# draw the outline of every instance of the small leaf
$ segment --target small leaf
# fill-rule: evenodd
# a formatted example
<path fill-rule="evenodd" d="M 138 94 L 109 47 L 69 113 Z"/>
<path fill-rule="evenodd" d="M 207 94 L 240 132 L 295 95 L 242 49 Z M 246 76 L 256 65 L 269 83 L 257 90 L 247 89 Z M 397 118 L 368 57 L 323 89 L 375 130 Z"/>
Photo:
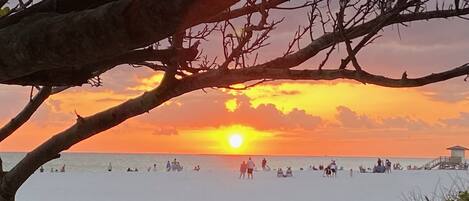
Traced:
<path fill-rule="evenodd" d="M 10 11 L 10 8 L 8 7 L 3 7 L 5 8 L 1 8 L 0 11 L 0 17 L 7 15 Z"/>

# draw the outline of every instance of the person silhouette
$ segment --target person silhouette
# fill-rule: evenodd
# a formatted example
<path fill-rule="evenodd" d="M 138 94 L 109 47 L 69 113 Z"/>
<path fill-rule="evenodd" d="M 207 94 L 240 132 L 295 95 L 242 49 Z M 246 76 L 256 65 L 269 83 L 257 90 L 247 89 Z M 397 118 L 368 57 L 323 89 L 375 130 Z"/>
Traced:
<path fill-rule="evenodd" d="M 244 180 L 245 176 L 247 169 L 247 165 L 245 161 L 243 161 L 240 166 L 240 174 L 239 179 L 241 179 L 241 176 Z"/>
<path fill-rule="evenodd" d="M 255 167 L 255 164 L 252 160 L 250 156 L 249 159 L 247 163 L 247 167 L 248 179 L 253 179 L 253 171 Z"/>

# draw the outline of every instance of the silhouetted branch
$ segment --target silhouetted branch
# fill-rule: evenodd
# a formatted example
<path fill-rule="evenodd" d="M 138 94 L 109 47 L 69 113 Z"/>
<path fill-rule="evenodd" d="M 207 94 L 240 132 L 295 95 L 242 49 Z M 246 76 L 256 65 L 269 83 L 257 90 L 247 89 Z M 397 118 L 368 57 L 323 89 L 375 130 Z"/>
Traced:
<path fill-rule="evenodd" d="M 51 95 L 52 89 L 51 87 L 42 87 L 37 94 L 33 97 L 19 114 L 18 114 L 5 125 L 4 126 L 0 128 L 0 142 L 1 142 L 12 134 L 20 127 L 26 122 L 27 122 L 34 113 L 47 98 Z"/>

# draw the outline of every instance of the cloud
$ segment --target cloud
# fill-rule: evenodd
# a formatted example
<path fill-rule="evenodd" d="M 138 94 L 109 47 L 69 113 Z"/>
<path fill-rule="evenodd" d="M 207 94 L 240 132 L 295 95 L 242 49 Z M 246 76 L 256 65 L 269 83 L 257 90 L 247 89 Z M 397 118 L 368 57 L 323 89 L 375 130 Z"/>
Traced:
<path fill-rule="evenodd" d="M 172 136 L 178 135 L 179 133 L 177 129 L 173 127 L 159 127 L 155 128 L 155 129 L 153 133 L 153 135 L 157 135 Z"/>
<path fill-rule="evenodd" d="M 276 108 L 273 104 L 263 104 L 259 105 L 255 108 L 251 105 L 249 99 L 244 96 L 236 96 L 236 101 L 233 101 L 233 96 L 220 92 L 216 92 L 201 96 L 198 94 L 190 94 L 182 100 L 178 99 L 170 104 L 166 104 L 154 110 L 149 114 L 139 118 L 139 121 L 146 121 L 151 122 L 156 125 L 169 125 L 173 127 L 190 129 L 199 128 L 227 126 L 227 125 L 240 124 L 262 130 L 309 130 L 317 128 L 322 123 L 322 119 L 317 116 L 307 114 L 304 110 L 295 109 L 287 113 L 283 113 Z M 236 103 L 236 107 L 232 107 L 229 112 L 224 103 L 229 100 Z"/>
<path fill-rule="evenodd" d="M 345 127 L 358 128 L 366 127 L 364 128 L 372 128 L 377 127 L 377 123 L 370 119 L 368 116 L 364 115 L 359 115 L 355 112 L 348 108 L 344 106 L 340 106 L 338 107 L 337 108 L 338 113 L 336 116 L 337 120 Z"/>
<path fill-rule="evenodd" d="M 420 119 L 415 119 L 407 117 L 398 117 L 382 118 L 374 119 L 362 114 L 362 115 L 357 114 L 356 112 L 344 106 L 337 107 L 337 112 L 338 112 L 336 116 L 342 127 L 349 128 L 357 128 L 380 129 L 403 129 L 415 131 L 430 128 L 432 128 L 432 126 Z"/>
<path fill-rule="evenodd" d="M 452 118 L 442 119 L 441 122 L 445 124 L 448 127 L 469 127 L 469 113 L 465 112 L 461 112 L 458 117 L 454 118 Z"/>

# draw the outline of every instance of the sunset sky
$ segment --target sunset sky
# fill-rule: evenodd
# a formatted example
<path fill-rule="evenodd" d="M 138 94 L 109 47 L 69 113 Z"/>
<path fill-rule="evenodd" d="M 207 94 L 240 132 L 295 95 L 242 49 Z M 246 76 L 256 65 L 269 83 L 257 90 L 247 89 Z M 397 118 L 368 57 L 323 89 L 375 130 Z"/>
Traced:
<path fill-rule="evenodd" d="M 469 85 L 463 77 L 419 88 L 405 89 L 391 89 L 344 80 L 315 82 L 274 81 L 243 91 L 221 89 L 208 89 L 187 94 L 172 100 L 146 114 L 133 118 L 118 126 L 72 147 L 70 151 L 79 152 L 183 153 L 198 154 L 276 154 L 280 155 L 397 156 L 430 157 L 448 154 L 445 148 L 457 144 L 469 147 Z M 466 21 L 454 19 L 414 23 L 409 27 L 400 27 L 401 39 L 395 26 L 386 28 L 382 37 L 359 54 L 360 63 L 367 71 L 398 78 L 405 70 L 410 78 L 449 69 L 469 62 L 467 51 L 469 47 L 469 28 Z M 146 69 L 134 69 L 128 66 L 120 66 L 103 75 L 104 86 L 97 88 L 86 86 L 73 88 L 52 97 L 39 109 L 32 119 L 12 136 L 0 144 L 0 151 L 28 151 L 74 123 L 75 111 L 83 116 L 91 115 L 156 87 L 163 75 Z M 275 31 L 270 40 L 271 45 L 263 49 L 261 57 L 264 61 L 282 55 L 296 28 L 305 18 L 303 13 L 276 13 L 274 17 L 287 16 L 286 21 Z M 0 89 L 0 123 L 4 124 L 23 108 L 29 99 L 29 87 L 8 86 L 2 85 Z M 345 51 L 342 47 L 332 55 L 326 68 L 336 68 Z M 220 51 L 219 43 L 209 43 L 202 47 L 213 57 Z M 229 138 L 233 135 L 242 136 L 243 144 L 238 148 L 230 147 Z M 315 67 L 325 56 L 321 54 L 299 68 Z"/>

